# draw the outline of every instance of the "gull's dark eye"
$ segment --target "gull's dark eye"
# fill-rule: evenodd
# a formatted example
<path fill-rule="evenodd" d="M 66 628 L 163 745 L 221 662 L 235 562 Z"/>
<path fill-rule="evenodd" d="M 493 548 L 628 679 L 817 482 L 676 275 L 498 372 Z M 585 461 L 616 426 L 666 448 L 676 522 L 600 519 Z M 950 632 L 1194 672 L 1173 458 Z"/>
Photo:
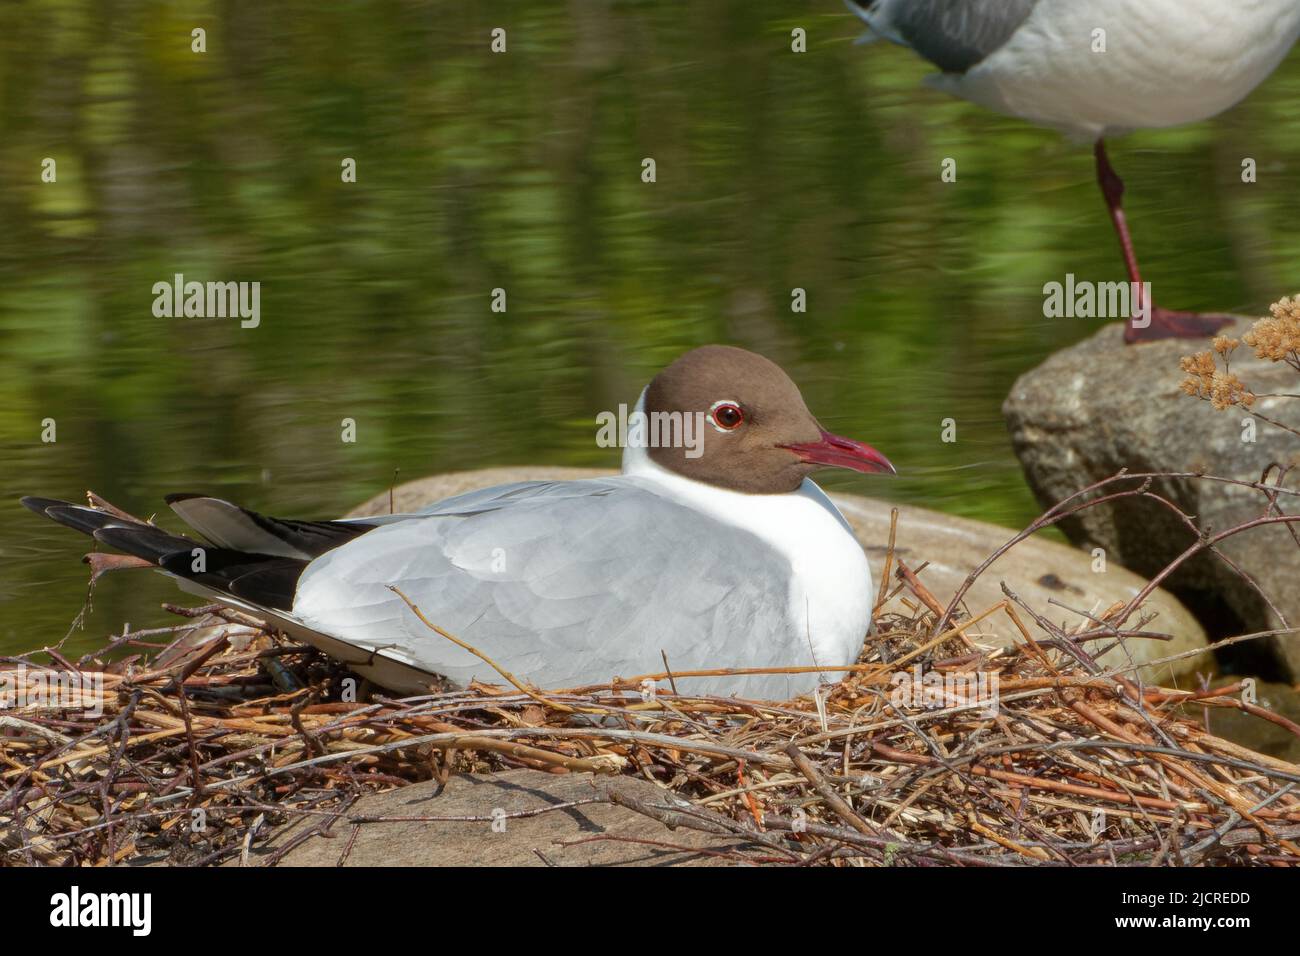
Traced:
<path fill-rule="evenodd" d="M 739 427 L 744 421 L 744 414 L 739 405 L 731 401 L 721 401 L 714 404 L 711 409 L 711 416 L 712 422 L 717 429 L 723 431 L 732 431 Z"/>

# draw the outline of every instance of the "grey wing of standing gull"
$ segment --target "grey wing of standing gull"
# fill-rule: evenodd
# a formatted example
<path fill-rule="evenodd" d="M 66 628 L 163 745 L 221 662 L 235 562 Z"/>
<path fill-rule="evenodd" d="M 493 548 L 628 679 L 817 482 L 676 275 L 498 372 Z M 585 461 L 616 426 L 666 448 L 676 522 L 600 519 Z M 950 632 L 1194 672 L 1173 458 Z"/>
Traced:
<path fill-rule="evenodd" d="M 663 670 L 662 649 L 673 670 L 827 664 L 814 660 L 804 629 L 789 618 L 789 562 L 751 533 L 707 518 L 638 484 L 634 478 L 512 484 L 438 502 L 423 515 L 385 524 L 314 561 L 300 581 L 294 613 L 310 625 L 363 648 L 384 649 L 393 657 L 462 682 L 475 678 L 499 683 L 502 679 L 482 661 L 421 625 L 388 586 L 397 585 L 432 621 L 477 648 L 520 677 L 544 687 L 572 686 Z M 778 699 L 811 690 L 818 675 L 740 677 L 726 683 L 725 691 Z M 681 686 L 687 692 L 700 685 L 693 681 Z"/>
<path fill-rule="evenodd" d="M 876 0 L 870 5 L 857 4 L 864 9 L 860 15 L 873 27 L 889 38 L 907 45 L 947 73 L 965 73 L 1006 44 L 1042 0 Z"/>

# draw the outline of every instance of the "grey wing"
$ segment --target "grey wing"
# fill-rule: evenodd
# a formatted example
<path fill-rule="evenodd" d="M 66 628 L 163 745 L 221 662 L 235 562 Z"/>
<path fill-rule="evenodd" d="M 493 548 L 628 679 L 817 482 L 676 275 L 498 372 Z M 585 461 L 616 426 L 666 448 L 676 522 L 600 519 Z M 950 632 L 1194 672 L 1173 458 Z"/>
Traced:
<path fill-rule="evenodd" d="M 495 486 L 468 492 L 435 503 L 421 510 L 418 514 L 436 516 L 465 515 L 511 507 L 523 501 L 600 498 L 615 493 L 620 489 L 628 487 L 627 479 L 621 478 L 598 478 L 573 481 L 527 481 Z"/>
<path fill-rule="evenodd" d="M 499 683 L 502 679 L 483 661 L 422 625 L 388 585 L 396 585 L 435 623 L 480 650 L 519 677 L 543 687 L 572 686 L 663 670 L 662 650 L 674 670 L 815 664 L 807 639 L 789 613 L 789 564 L 760 539 L 661 497 L 629 478 L 507 486 L 448 499 L 428 514 L 379 527 L 312 562 L 300 580 L 293 613 L 310 626 L 360 647 L 378 650 L 462 684 L 473 678 Z M 736 693 L 758 697 L 785 697 L 812 689 L 816 674 L 690 682 L 682 690 Z"/>
<path fill-rule="evenodd" d="M 878 33 L 910 47 L 944 71 L 951 73 L 965 73 L 1007 43 L 1041 0 L 876 0 L 872 3 L 853 3 L 861 17 Z"/>
<path fill-rule="evenodd" d="M 518 499 L 541 497 L 584 497 L 602 493 L 604 489 L 596 487 L 609 479 L 588 479 L 579 481 L 526 481 L 488 487 L 467 492 L 441 500 L 414 512 L 337 519 L 336 524 L 359 524 L 376 525 L 391 524 L 427 516 L 442 516 L 465 515 L 509 506 Z"/>

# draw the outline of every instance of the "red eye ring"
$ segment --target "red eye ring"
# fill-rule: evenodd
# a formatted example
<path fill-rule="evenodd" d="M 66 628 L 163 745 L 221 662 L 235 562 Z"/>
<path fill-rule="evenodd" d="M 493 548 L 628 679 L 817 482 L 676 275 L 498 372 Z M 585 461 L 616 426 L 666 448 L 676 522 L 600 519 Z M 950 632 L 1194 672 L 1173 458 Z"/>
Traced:
<path fill-rule="evenodd" d="M 714 403 L 710 410 L 710 417 L 711 423 L 717 430 L 725 432 L 733 431 L 745 422 L 744 412 L 736 402 L 728 400 L 722 400 Z"/>

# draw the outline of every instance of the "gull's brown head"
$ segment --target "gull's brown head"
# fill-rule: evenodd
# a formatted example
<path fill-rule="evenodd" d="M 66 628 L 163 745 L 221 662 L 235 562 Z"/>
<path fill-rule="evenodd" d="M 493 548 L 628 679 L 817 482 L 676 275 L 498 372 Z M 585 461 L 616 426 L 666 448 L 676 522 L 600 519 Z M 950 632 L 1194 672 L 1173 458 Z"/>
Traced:
<path fill-rule="evenodd" d="M 727 489 L 754 494 L 778 494 L 796 491 L 806 477 L 820 468 L 839 467 L 866 473 L 896 473 L 891 463 L 871 446 L 827 432 L 809 411 L 798 388 L 778 365 L 761 356 L 736 347 L 709 345 L 684 354 L 656 376 L 646 390 L 644 407 L 653 433 L 656 414 L 692 416 L 703 441 L 690 448 L 679 443 L 647 449 L 653 462 L 682 476 Z"/>

